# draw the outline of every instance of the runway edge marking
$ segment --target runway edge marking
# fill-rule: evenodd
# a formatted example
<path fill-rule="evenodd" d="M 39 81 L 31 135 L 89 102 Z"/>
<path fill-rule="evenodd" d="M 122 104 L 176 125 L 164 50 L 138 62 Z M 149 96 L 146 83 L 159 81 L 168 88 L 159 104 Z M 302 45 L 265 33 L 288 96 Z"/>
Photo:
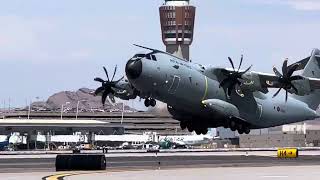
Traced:
<path fill-rule="evenodd" d="M 63 174 L 58 174 L 46 176 L 41 179 L 43 180 L 63 180 L 64 177 L 78 175 L 82 173 L 61 173 Z"/>

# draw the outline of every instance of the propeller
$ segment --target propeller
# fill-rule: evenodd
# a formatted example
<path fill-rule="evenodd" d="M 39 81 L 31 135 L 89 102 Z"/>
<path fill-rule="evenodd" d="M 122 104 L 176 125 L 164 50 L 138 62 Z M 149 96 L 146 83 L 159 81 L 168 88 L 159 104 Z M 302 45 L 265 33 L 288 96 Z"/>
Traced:
<path fill-rule="evenodd" d="M 238 94 L 243 97 L 244 96 L 241 90 L 240 86 L 244 80 L 242 76 L 244 74 L 248 72 L 252 67 L 252 65 L 244 71 L 240 73 L 240 69 L 242 65 L 243 59 L 243 55 L 242 55 L 238 69 L 236 70 L 233 62 L 231 58 L 229 56 L 228 59 L 233 69 L 233 71 L 230 71 L 223 69 L 221 71 L 226 77 L 225 79 L 220 82 L 220 87 L 226 87 L 227 89 L 227 93 L 228 97 L 230 97 L 233 89 L 235 89 Z"/>
<path fill-rule="evenodd" d="M 102 101 L 103 107 L 105 104 L 105 102 L 108 96 L 113 103 L 115 103 L 114 96 L 115 92 L 114 88 L 116 88 L 116 84 L 122 80 L 123 80 L 124 77 L 123 77 L 116 81 L 114 81 L 114 78 L 117 71 L 117 67 L 116 65 L 111 79 L 110 81 L 109 76 L 107 69 L 104 66 L 103 68 L 105 73 L 107 77 L 107 80 L 103 80 L 103 79 L 98 77 L 93 80 L 99 82 L 103 85 L 102 86 L 96 89 L 94 93 L 94 95 L 98 95 L 102 93 Z"/>
<path fill-rule="evenodd" d="M 274 88 L 275 87 L 279 87 L 279 89 L 273 96 L 273 98 L 277 96 L 283 88 L 286 92 L 286 94 L 285 101 L 287 102 L 288 97 L 288 93 L 290 89 L 292 89 L 297 93 L 298 93 L 298 89 L 292 84 L 292 81 L 298 80 L 302 80 L 303 78 L 302 76 L 296 75 L 293 76 L 294 71 L 296 71 L 300 64 L 298 63 L 293 64 L 293 65 L 288 67 L 288 59 L 284 59 L 286 60 L 283 62 L 282 70 L 282 74 L 278 71 L 276 67 L 273 67 L 273 70 L 278 79 L 277 81 L 273 83 Z"/>

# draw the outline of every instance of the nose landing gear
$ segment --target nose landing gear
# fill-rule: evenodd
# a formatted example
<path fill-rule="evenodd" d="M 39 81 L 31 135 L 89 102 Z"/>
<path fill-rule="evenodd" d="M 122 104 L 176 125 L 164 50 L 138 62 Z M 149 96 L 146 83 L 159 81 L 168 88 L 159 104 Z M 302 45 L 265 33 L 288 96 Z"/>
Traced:
<path fill-rule="evenodd" d="M 151 98 L 146 98 L 144 102 L 144 105 L 147 107 L 152 106 L 150 107 L 155 107 L 156 105 L 156 100 Z"/>

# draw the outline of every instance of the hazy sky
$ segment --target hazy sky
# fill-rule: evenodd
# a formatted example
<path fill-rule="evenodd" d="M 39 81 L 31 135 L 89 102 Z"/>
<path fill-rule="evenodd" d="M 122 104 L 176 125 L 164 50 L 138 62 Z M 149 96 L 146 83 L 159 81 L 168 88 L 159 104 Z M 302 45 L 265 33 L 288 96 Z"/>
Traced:
<path fill-rule="evenodd" d="M 1 81 L 0 100 L 11 98 L 13 106 L 20 106 L 25 105 L 25 99 L 33 99 L 38 96 L 43 99 L 56 92 L 64 90 L 74 90 L 84 87 L 95 88 L 100 85 L 93 81 L 94 76 L 103 76 L 102 65 L 107 66 L 111 71 L 117 63 L 120 66 L 118 76 L 123 75 L 125 62 L 136 52 L 141 50 L 131 45 L 136 43 L 160 49 L 164 49 L 161 39 L 158 7 L 162 4 L 162 0 L 128 0 L 120 1 L 98 0 L 54 0 L 49 1 L 37 0 L 16 0 L 0 1 L 0 67 Z M 194 62 L 229 67 L 227 57 L 231 56 L 237 61 L 243 53 L 245 60 L 244 66 L 254 65 L 253 70 L 258 71 L 270 72 L 273 65 L 281 66 L 283 59 L 288 57 L 292 62 L 308 56 L 313 48 L 319 47 L 320 38 L 319 34 L 320 0 L 194 0 L 192 3 L 197 6 L 195 33 L 194 42 L 191 49 L 191 56 Z"/>

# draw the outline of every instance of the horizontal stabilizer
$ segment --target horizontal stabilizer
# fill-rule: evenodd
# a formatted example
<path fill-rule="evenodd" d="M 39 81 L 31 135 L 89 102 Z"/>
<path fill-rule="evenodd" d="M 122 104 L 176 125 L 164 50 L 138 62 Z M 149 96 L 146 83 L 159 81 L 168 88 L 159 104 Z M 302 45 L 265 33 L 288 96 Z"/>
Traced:
<path fill-rule="evenodd" d="M 306 66 L 310 59 L 310 56 L 297 62 L 293 64 L 292 64 L 289 66 L 287 67 L 291 69 L 292 66 L 298 63 L 299 65 L 297 69 L 296 70 L 296 71 L 303 70 Z"/>
<path fill-rule="evenodd" d="M 316 110 L 320 102 L 320 80 L 319 82 L 320 74 L 320 50 L 318 49 L 313 49 L 311 56 L 304 68 L 303 71 L 302 76 L 304 76 L 307 80 L 308 78 L 309 85 L 308 89 L 308 94 L 301 96 L 299 96 L 293 95 L 294 98 L 306 103 L 311 109 Z M 303 88 L 303 87 L 307 87 L 308 85 L 306 84 L 300 84 L 302 85 L 300 89 L 301 92 Z M 303 81 L 299 83 L 302 83 L 307 81 Z"/>

